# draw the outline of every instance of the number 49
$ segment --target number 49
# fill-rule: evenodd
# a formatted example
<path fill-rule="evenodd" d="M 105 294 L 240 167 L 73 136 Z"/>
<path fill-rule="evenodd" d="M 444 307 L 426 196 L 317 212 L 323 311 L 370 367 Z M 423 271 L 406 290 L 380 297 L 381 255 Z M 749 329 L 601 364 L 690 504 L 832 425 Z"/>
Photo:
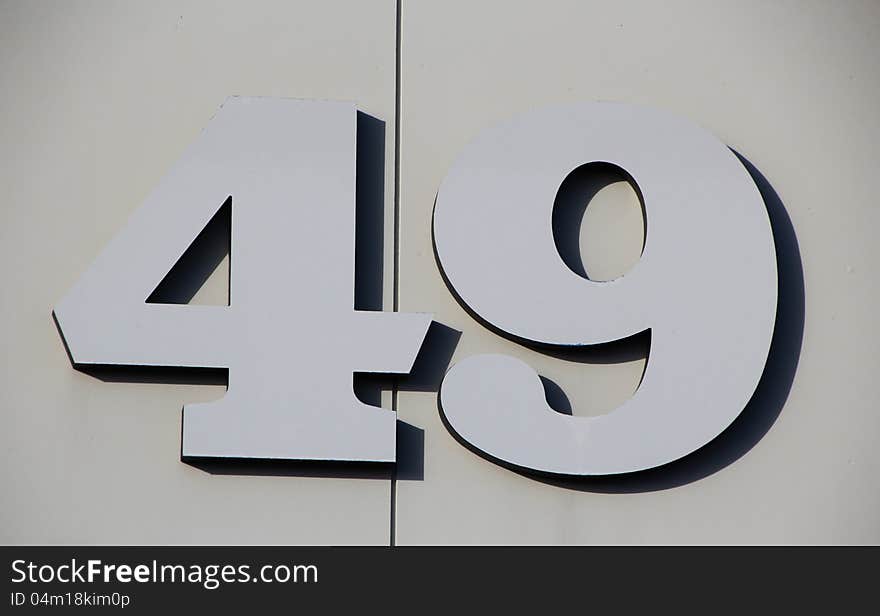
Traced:
<path fill-rule="evenodd" d="M 552 107 L 526 114 L 481 133 L 459 156 L 439 189 L 432 226 L 437 258 L 452 291 L 478 318 L 522 342 L 569 347 L 605 343 L 651 330 L 651 354 L 637 394 L 614 411 L 599 417 L 568 417 L 549 409 L 538 375 L 523 362 L 501 355 L 477 355 L 458 362 L 445 377 L 439 394 L 442 413 L 460 436 L 495 459 L 527 469 L 570 475 L 616 474 L 660 466 L 696 450 L 722 432 L 744 408 L 762 375 L 773 331 L 777 297 L 776 254 L 768 215 L 756 185 L 732 152 L 709 133 L 678 117 L 652 109 L 621 104 L 597 103 Z M 255 98 L 229 98 L 210 124 L 54 311 L 75 363 L 229 368 L 229 389 L 223 400 L 184 407 L 183 456 L 368 461 L 395 461 L 395 415 L 359 402 L 352 391 L 353 372 L 409 373 L 432 316 L 354 310 L 355 106 L 344 103 Z M 640 262 L 627 275 L 609 282 L 588 281 L 567 269 L 554 246 L 551 223 L 555 193 L 569 172 L 590 162 L 608 162 L 626 171 L 640 189 L 648 227 Z M 232 198 L 232 250 L 229 306 L 162 305 L 145 300 L 221 205 Z"/>

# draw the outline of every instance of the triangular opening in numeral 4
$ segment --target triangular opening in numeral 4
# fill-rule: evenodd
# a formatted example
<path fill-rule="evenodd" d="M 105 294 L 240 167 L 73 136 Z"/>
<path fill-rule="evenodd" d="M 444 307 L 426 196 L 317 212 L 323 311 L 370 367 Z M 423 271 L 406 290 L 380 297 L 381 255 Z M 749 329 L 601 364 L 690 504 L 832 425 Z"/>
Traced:
<path fill-rule="evenodd" d="M 226 305 L 230 303 L 231 224 L 232 197 L 230 195 L 207 224 L 147 298 L 145 303 L 166 304 Z"/>

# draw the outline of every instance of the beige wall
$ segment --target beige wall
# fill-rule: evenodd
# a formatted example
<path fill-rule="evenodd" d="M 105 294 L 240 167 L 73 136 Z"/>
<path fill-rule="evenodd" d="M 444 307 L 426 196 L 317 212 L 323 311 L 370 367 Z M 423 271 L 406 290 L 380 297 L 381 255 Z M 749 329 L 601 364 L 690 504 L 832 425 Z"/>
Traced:
<path fill-rule="evenodd" d="M 792 367 L 778 362 L 758 413 L 726 443 L 688 465 L 636 482 L 579 482 L 560 487 L 516 474 L 485 461 L 456 443 L 441 424 L 432 394 L 401 393 L 400 417 L 425 430 L 424 481 L 400 481 L 397 490 L 397 543 L 494 542 L 880 542 L 880 447 L 880 416 L 875 385 L 880 352 L 875 337 L 877 243 L 872 241 L 879 217 L 872 177 L 878 165 L 880 82 L 880 7 L 877 3 L 779 2 L 454 2 L 404 3 L 402 27 L 401 311 L 434 310 L 437 319 L 463 332 L 454 359 L 497 350 L 517 355 L 564 388 L 575 409 L 604 411 L 638 382 L 639 362 L 620 365 L 565 363 L 527 350 L 485 331 L 456 304 L 439 278 L 430 249 L 429 222 L 435 192 L 456 155 L 483 127 L 522 111 L 558 101 L 619 100 L 652 105 L 680 113 L 712 131 L 761 170 L 788 211 L 800 248 L 806 294 L 802 352 L 787 400 L 783 391 Z M 789 249 L 785 265 L 789 315 L 784 322 L 783 355 L 797 349 L 797 268 Z M 707 476 L 687 483 L 738 455 L 765 427 L 783 398 L 786 402 L 764 437 L 734 462 Z"/>
<path fill-rule="evenodd" d="M 874 384 L 880 356 L 875 338 L 876 266 L 880 252 L 871 235 L 878 222 L 872 179 L 879 162 L 880 5 L 870 2 L 403 2 L 401 26 L 400 273 L 398 283 L 400 310 L 433 312 L 437 320 L 462 334 L 431 337 L 434 366 L 398 395 L 399 416 L 406 423 L 405 467 L 395 485 L 384 474 L 363 478 L 209 473 L 179 462 L 181 404 L 223 395 L 220 385 L 107 382 L 71 369 L 49 312 L 229 94 L 356 100 L 362 110 L 386 122 L 385 298 L 390 308 L 392 281 L 396 7 L 394 2 L 173 3 L 6 2 L 0 9 L 0 145 L 0 185 L 6 189 L 0 233 L 3 337 L 0 450 L 0 541 L 7 543 L 388 543 L 393 499 L 396 543 L 880 542 L 880 418 Z M 579 100 L 622 100 L 676 111 L 711 130 L 760 170 L 781 245 L 784 313 L 774 361 L 756 403 L 722 440 L 673 468 L 626 480 L 548 482 L 512 472 L 483 459 L 457 443 L 441 423 L 434 393 L 426 392 L 444 368 L 443 355 L 455 348 L 453 361 L 488 350 L 516 354 L 563 388 L 577 414 L 608 412 L 635 389 L 645 360 L 639 347 L 573 361 L 536 353 L 493 335 L 466 315 L 443 285 L 431 251 L 430 216 L 436 189 L 456 155 L 484 126 L 545 103 Z M 605 237 L 605 258 L 625 264 L 632 245 L 632 195 L 618 186 L 602 193 L 609 207 L 591 206 L 582 238 Z M 203 292 L 203 300 L 222 293 L 217 276 Z"/>
<path fill-rule="evenodd" d="M 375 478 L 215 475 L 179 462 L 181 405 L 222 396 L 223 386 L 105 382 L 72 369 L 52 320 L 50 311 L 229 95 L 239 94 L 356 100 L 362 110 L 387 122 L 387 186 L 391 186 L 395 97 L 395 6 L 393 2 L 298 2 L 171 2 L 21 2 L 4 4 L 0 18 L 0 66 L 3 163 L 0 172 L 5 192 L 0 240 L 4 289 L 0 305 L 3 334 L 0 452 L 0 482 L 5 494 L 0 515 L 0 541 L 22 543 L 388 543 L 390 534 L 390 473 Z M 205 302 L 220 291 L 215 285 L 202 293 Z"/>

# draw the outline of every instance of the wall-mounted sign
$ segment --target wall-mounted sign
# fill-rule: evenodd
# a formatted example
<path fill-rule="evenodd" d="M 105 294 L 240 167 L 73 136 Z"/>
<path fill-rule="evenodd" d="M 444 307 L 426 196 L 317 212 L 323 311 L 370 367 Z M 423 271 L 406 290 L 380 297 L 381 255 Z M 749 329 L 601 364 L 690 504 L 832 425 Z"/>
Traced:
<path fill-rule="evenodd" d="M 713 439 L 738 416 L 754 391 L 767 359 L 776 311 L 776 258 L 768 215 L 756 185 L 732 152 L 712 135 L 680 118 L 648 108 L 605 103 L 561 106 L 530 113 L 482 133 L 459 157 L 438 192 L 433 224 L 435 251 L 452 293 L 488 325 L 526 343 L 568 346 L 600 344 L 651 330 L 651 353 L 637 394 L 619 408 L 601 417 L 567 417 L 549 408 L 538 375 L 521 361 L 496 354 L 465 358 L 449 371 L 439 392 L 442 411 L 452 428 L 473 446 L 508 464 L 549 473 L 596 475 L 629 472 L 658 466 L 686 455 Z M 395 413 L 362 404 L 352 392 L 353 372 L 408 373 L 432 320 L 430 315 L 354 310 L 354 255 L 356 108 L 349 103 L 232 97 L 54 311 L 75 364 L 229 368 L 229 388 L 223 400 L 184 407 L 183 456 L 393 462 L 395 458 Z M 569 271 L 554 246 L 551 224 L 554 197 L 564 179 L 576 168 L 595 161 L 617 165 L 633 179 L 643 199 L 647 228 L 643 254 L 631 272 L 611 282 L 593 282 Z M 145 301 L 196 236 L 228 198 L 233 206 L 229 306 L 162 305 Z"/>
<path fill-rule="evenodd" d="M 408 373 L 432 319 L 430 315 L 354 311 L 354 258 L 356 111 L 354 104 L 261 98 L 230 98 L 54 312 L 75 364 L 96 364 L 228 368 L 230 382 L 225 397 L 212 403 L 187 405 L 183 410 L 182 453 L 184 457 L 214 457 L 380 461 L 395 461 L 396 415 L 358 401 L 352 389 L 353 372 Z M 146 303 L 147 298 L 202 229 L 231 195 L 230 306 L 201 306 Z"/>
<path fill-rule="evenodd" d="M 434 215 L 434 246 L 447 280 L 470 310 L 494 327 L 517 338 L 539 344 L 574 346 L 607 343 L 650 329 L 651 349 L 643 379 L 634 397 L 610 413 L 596 417 L 572 417 L 555 412 L 548 406 L 538 375 L 521 361 L 498 355 L 474 356 L 453 367 L 441 386 L 441 405 L 448 422 L 462 438 L 495 458 L 528 469 L 576 475 L 599 475 L 635 471 L 662 465 L 694 451 L 722 432 L 742 411 L 758 384 L 768 355 L 776 314 L 777 290 L 776 254 L 768 213 L 755 183 L 735 155 L 712 135 L 685 120 L 657 110 L 628 105 L 599 103 L 552 107 L 527 114 L 482 133 L 461 153 L 439 190 Z M 625 275 L 609 282 L 594 282 L 577 275 L 565 265 L 555 247 L 551 225 L 554 198 L 565 177 L 582 164 L 606 162 L 623 169 L 637 185 L 642 198 L 646 224 L 645 246 L 639 262 Z"/>

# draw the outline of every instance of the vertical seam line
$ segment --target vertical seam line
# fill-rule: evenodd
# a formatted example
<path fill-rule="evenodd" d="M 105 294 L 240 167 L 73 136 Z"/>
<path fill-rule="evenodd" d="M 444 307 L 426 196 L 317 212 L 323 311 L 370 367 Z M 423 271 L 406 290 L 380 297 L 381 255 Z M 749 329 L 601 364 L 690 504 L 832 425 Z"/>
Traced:
<path fill-rule="evenodd" d="M 394 121 L 394 184 L 393 207 L 393 287 L 392 300 L 394 313 L 399 311 L 399 264 L 400 242 L 400 154 L 401 66 L 401 10 L 402 0 L 396 0 L 395 31 L 395 98 Z M 390 520 L 389 543 L 392 548 L 396 543 L 397 460 L 392 468 L 390 491 Z M 396 378 L 392 386 L 391 401 L 392 409 L 396 415 L 398 408 L 398 384 Z M 395 443 L 395 460 L 397 457 L 397 447 Z"/>

